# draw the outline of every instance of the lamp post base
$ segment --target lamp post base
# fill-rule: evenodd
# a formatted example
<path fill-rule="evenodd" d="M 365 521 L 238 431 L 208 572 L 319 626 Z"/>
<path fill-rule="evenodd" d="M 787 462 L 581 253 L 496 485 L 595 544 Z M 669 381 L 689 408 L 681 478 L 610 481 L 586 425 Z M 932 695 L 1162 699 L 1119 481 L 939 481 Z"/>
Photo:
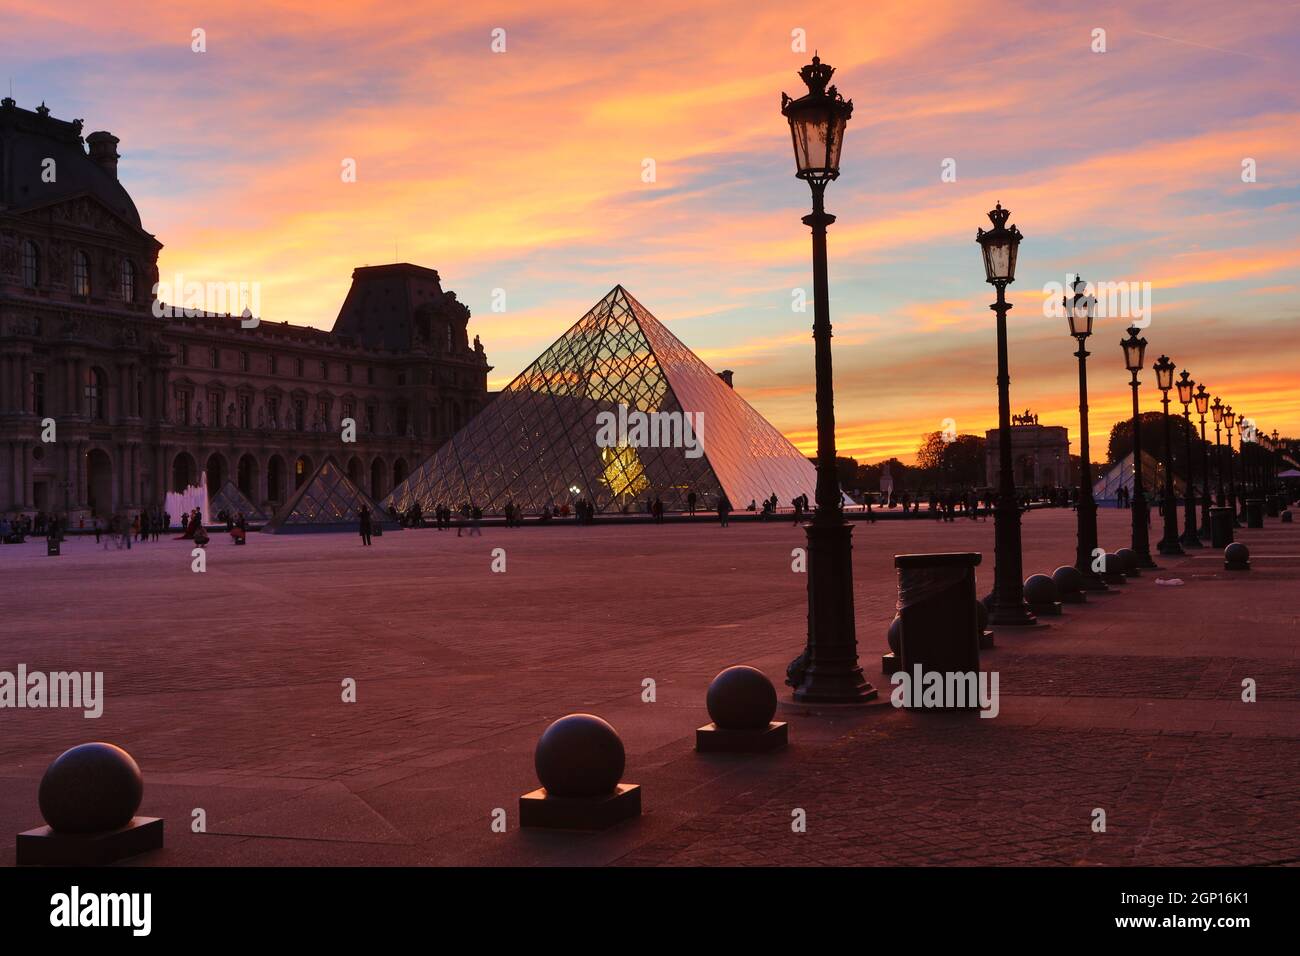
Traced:
<path fill-rule="evenodd" d="M 996 592 L 989 599 L 989 624 L 996 626 L 1040 626 L 1040 622 L 1027 604 L 1022 598 L 1017 605 L 1016 601 L 999 605 Z"/>
<path fill-rule="evenodd" d="M 864 677 L 857 655 L 852 581 L 851 526 L 838 515 L 828 521 L 817 516 L 805 528 L 808 544 L 808 564 L 809 630 L 806 648 L 807 660 L 792 698 L 801 703 L 865 704 L 877 698 L 877 691 Z"/>
<path fill-rule="evenodd" d="M 1111 590 L 1101 576 L 1095 573 L 1091 569 L 1091 562 L 1085 568 L 1076 568 L 1079 572 L 1081 577 L 1080 588 L 1086 592 L 1103 592 Z"/>
<path fill-rule="evenodd" d="M 809 672 L 804 684 L 793 692 L 794 702 L 812 704 L 867 704 L 877 699 L 878 694 L 876 690 L 863 676 L 859 667 L 856 679 L 832 680 L 823 674 L 818 680 Z"/>
<path fill-rule="evenodd" d="M 1166 539 L 1162 539 L 1157 546 L 1158 553 L 1165 556 L 1180 556 L 1185 554 L 1181 545 L 1178 539 L 1170 540 Z"/>
<path fill-rule="evenodd" d="M 1184 549 L 1190 548 L 1199 549 L 1205 547 L 1199 536 L 1195 530 L 1190 530 L 1185 532 L 1180 538 L 1180 543 Z"/>

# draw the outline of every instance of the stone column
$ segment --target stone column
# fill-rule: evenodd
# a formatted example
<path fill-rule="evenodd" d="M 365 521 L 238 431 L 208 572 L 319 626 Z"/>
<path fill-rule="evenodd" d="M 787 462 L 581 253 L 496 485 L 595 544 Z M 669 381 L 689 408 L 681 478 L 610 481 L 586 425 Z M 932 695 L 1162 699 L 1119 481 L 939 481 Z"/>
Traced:
<path fill-rule="evenodd" d="M 84 508 L 88 507 L 89 496 L 88 491 L 88 476 L 86 466 L 86 458 L 88 450 L 86 442 L 77 443 L 75 459 L 76 465 L 76 488 L 75 495 L 78 507 Z"/>
<path fill-rule="evenodd" d="M 20 443 L 18 451 L 22 459 L 22 499 L 25 506 L 29 508 L 34 507 L 33 486 L 33 463 L 32 452 L 33 448 L 31 443 Z"/>
<path fill-rule="evenodd" d="M 17 491 L 18 486 L 17 479 L 18 443 L 10 441 L 7 445 L 9 456 L 9 466 L 6 470 L 7 474 L 3 476 L 5 481 L 4 495 L 0 500 L 6 502 L 4 507 L 6 511 L 16 509 L 19 505 L 19 497 Z"/>

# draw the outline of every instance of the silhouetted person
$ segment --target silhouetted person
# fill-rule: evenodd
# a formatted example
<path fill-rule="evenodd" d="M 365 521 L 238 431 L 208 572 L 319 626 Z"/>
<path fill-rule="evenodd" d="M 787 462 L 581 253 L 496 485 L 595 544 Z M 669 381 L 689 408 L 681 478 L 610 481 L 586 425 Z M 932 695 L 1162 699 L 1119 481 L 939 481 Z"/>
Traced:
<path fill-rule="evenodd" d="M 729 515 L 732 510 L 732 506 L 724 491 L 719 497 L 717 505 L 717 512 L 719 516 L 721 527 L 728 527 L 729 523 Z"/>
<path fill-rule="evenodd" d="M 364 505 L 359 512 L 359 532 L 362 539 L 363 546 L 369 546 L 373 543 L 371 541 L 372 529 L 372 519 L 370 510 Z"/>

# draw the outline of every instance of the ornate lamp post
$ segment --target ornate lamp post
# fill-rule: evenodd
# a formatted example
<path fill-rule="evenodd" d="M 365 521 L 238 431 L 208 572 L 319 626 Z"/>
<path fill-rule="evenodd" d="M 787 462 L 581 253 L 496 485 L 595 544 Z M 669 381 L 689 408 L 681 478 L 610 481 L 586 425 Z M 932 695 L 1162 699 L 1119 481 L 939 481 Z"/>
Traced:
<path fill-rule="evenodd" d="M 1184 529 L 1180 541 L 1183 547 L 1199 548 L 1203 547 L 1197 532 L 1196 523 L 1196 501 L 1193 468 L 1191 439 L 1193 431 L 1190 414 L 1190 407 L 1194 397 L 1193 388 L 1196 383 L 1191 379 L 1188 371 L 1183 369 L 1176 384 L 1179 402 L 1184 405 L 1185 437 L 1185 451 L 1187 474 L 1187 483 L 1185 489 Z"/>
<path fill-rule="evenodd" d="M 1133 427 L 1134 487 L 1132 505 L 1132 532 L 1131 549 L 1137 554 L 1140 566 L 1151 568 L 1157 567 L 1151 557 L 1148 532 L 1147 503 L 1143 484 L 1138 372 L 1142 370 L 1147 340 L 1138 337 L 1138 329 L 1130 326 L 1127 339 L 1120 342 L 1124 354 L 1126 368 L 1131 372 L 1131 382 L 1133 414 Z"/>
<path fill-rule="evenodd" d="M 1226 498 L 1223 481 L 1223 475 L 1222 448 L 1220 442 L 1220 431 L 1224 418 L 1224 407 L 1220 397 L 1216 397 L 1211 407 L 1212 417 L 1215 425 L 1216 439 L 1216 463 L 1217 487 L 1216 506 L 1221 507 L 1225 506 Z"/>
<path fill-rule="evenodd" d="M 1226 435 L 1229 486 L 1228 491 L 1228 504 L 1232 508 L 1235 526 L 1240 527 L 1237 521 L 1237 497 L 1235 479 L 1235 467 L 1233 459 L 1232 436 L 1236 420 L 1232 407 L 1230 405 L 1224 407 L 1223 419 Z"/>
<path fill-rule="evenodd" d="M 1005 299 L 1005 287 L 1014 281 L 1018 247 L 1022 236 L 1016 226 L 1006 227 L 1010 212 L 999 204 L 987 214 L 993 226 L 991 230 L 978 229 L 976 240 L 981 245 L 987 281 L 995 286 L 998 300 L 989 306 L 996 314 L 998 366 L 999 428 L 999 489 L 995 512 L 995 584 L 989 611 L 989 622 L 998 625 L 1034 625 L 1037 620 L 1024 601 L 1020 523 L 1020 509 L 1015 490 L 1010 419 L 1009 380 L 1006 314 L 1012 306 Z"/>
<path fill-rule="evenodd" d="M 1269 493 L 1276 495 L 1278 484 L 1277 476 L 1280 469 L 1280 432 L 1275 428 L 1271 434 L 1271 439 L 1269 471 Z"/>
<path fill-rule="evenodd" d="M 1171 433 L 1169 410 L 1170 401 L 1169 393 L 1173 386 L 1173 377 L 1175 366 L 1166 355 L 1162 355 L 1152 367 L 1157 376 L 1157 386 L 1162 394 L 1164 437 L 1164 454 L 1163 513 L 1164 533 L 1158 545 L 1159 553 L 1167 555 L 1180 555 L 1184 553 L 1179 541 L 1177 515 L 1177 501 L 1174 493 Z"/>
<path fill-rule="evenodd" d="M 1206 439 L 1206 415 L 1209 410 L 1210 395 L 1202 382 L 1198 387 L 1193 399 L 1199 418 L 1200 436 L 1202 444 L 1202 485 L 1200 538 L 1211 538 L 1209 512 L 1211 504 L 1209 487 L 1210 477 L 1208 443 Z"/>
<path fill-rule="evenodd" d="M 1247 453 L 1248 433 L 1250 426 L 1249 420 L 1239 411 L 1235 416 L 1237 434 L 1238 464 L 1242 481 L 1239 494 L 1237 499 L 1240 509 L 1237 515 L 1238 521 L 1246 521 L 1246 501 L 1252 496 L 1247 465 Z"/>
<path fill-rule="evenodd" d="M 815 316 L 814 327 L 818 458 L 815 515 L 806 528 L 809 549 L 808 576 L 808 637 L 804 655 L 790 666 L 795 699 L 802 702 L 861 703 L 876 698 L 876 690 L 865 680 L 857 656 L 852 578 L 851 529 L 841 513 L 841 489 L 837 476 L 827 258 L 826 229 L 836 218 L 824 211 L 824 194 L 827 183 L 837 178 L 845 130 L 852 111 L 852 101 L 845 101 L 834 86 L 827 87 L 835 69 L 815 58 L 799 72 L 809 91 L 797 100 L 782 94 L 782 112 L 789 122 L 796 160 L 797 177 L 809 182 L 814 210 L 801 220 L 812 230 Z"/>
<path fill-rule="evenodd" d="M 1083 589 L 1093 591 L 1105 591 L 1110 590 L 1100 575 L 1093 571 L 1093 554 L 1098 545 L 1096 517 L 1097 510 L 1092 487 L 1093 482 L 1090 459 L 1086 359 L 1090 353 L 1086 350 L 1086 339 L 1092 334 L 1096 302 L 1095 297 L 1083 294 L 1086 287 L 1081 276 L 1076 274 L 1073 297 L 1067 296 L 1062 299 L 1068 321 L 1070 334 L 1077 340 L 1078 350 L 1074 353 L 1078 360 L 1079 374 L 1080 448 L 1080 470 L 1077 506 L 1077 535 L 1076 568 L 1082 578 Z"/>

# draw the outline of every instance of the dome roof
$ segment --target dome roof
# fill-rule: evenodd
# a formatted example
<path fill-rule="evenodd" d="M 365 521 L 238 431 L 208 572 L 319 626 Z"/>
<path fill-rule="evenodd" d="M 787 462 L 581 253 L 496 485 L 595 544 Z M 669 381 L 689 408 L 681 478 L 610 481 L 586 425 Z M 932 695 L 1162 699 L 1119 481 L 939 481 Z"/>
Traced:
<path fill-rule="evenodd" d="M 106 134 L 90 134 L 103 141 L 99 144 L 108 156 L 100 161 L 93 160 L 83 144 L 81 119 L 68 122 L 52 118 L 43 103 L 35 112 L 19 108 L 11 97 L 0 100 L 0 211 L 14 211 L 88 193 L 137 228 L 142 228 L 140 217 L 133 200 L 116 177 L 116 139 Z M 55 161 L 55 182 L 43 182 L 42 175 L 47 158 Z"/>

